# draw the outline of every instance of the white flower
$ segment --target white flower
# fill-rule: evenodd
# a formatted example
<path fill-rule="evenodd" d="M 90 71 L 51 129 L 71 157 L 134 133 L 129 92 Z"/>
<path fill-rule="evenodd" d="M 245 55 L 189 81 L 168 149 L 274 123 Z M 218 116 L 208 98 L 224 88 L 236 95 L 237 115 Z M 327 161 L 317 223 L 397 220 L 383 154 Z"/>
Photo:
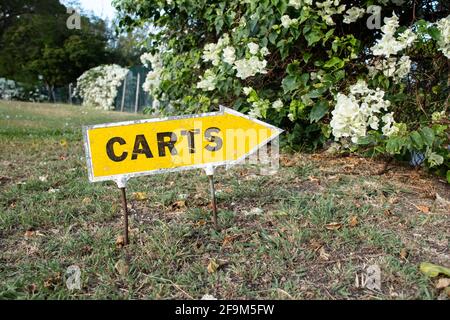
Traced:
<path fill-rule="evenodd" d="M 262 49 L 261 47 L 260 53 L 264 56 L 266 56 L 270 54 L 270 53 L 267 47 L 263 47 Z"/>
<path fill-rule="evenodd" d="M 252 92 L 253 88 L 249 87 L 244 87 L 243 89 L 243 93 L 247 96 Z"/>
<path fill-rule="evenodd" d="M 281 22 L 283 27 L 285 28 L 289 28 L 292 25 L 298 23 L 298 19 L 292 19 L 287 15 L 283 15 L 281 18 Z"/>
<path fill-rule="evenodd" d="M 411 67 L 411 61 L 409 56 L 402 56 L 396 66 L 397 70 L 395 72 L 395 77 L 396 81 L 398 81 L 404 78 L 410 73 Z"/>
<path fill-rule="evenodd" d="M 203 90 L 204 91 L 211 91 L 215 89 L 215 86 L 216 76 L 213 72 L 212 70 L 208 69 L 207 71 L 206 69 L 204 76 L 199 78 L 202 80 L 198 82 L 196 87 Z"/>
<path fill-rule="evenodd" d="M 440 32 L 440 38 L 438 42 L 439 49 L 449 60 L 450 58 L 450 15 L 438 21 L 436 24 L 437 27 Z"/>
<path fill-rule="evenodd" d="M 280 111 L 283 107 L 283 102 L 279 99 L 275 101 L 272 106 L 276 111 Z"/>
<path fill-rule="evenodd" d="M 106 110 L 110 110 L 114 108 L 114 102 L 118 92 L 118 88 L 128 73 L 128 69 L 124 69 L 117 65 L 103 65 L 91 69 L 87 71 L 77 79 L 77 83 L 76 94 L 79 94 L 83 99 L 83 105 L 87 105 Z"/>
<path fill-rule="evenodd" d="M 355 22 L 359 19 L 364 16 L 366 10 L 358 7 L 352 7 L 346 11 L 346 16 L 345 14 L 343 23 L 349 24 Z"/>
<path fill-rule="evenodd" d="M 223 58 L 224 62 L 229 63 L 227 64 L 233 65 L 236 59 L 235 54 L 236 51 L 234 47 L 230 46 L 227 46 L 223 51 Z"/>
<path fill-rule="evenodd" d="M 398 39 L 403 47 L 406 48 L 410 46 L 416 41 L 417 37 L 417 35 L 410 29 L 406 29 L 404 32 L 399 35 Z"/>
<path fill-rule="evenodd" d="M 248 44 L 247 45 L 251 54 L 254 55 L 258 54 L 259 50 L 259 45 L 255 43 L 251 42 Z"/>
<path fill-rule="evenodd" d="M 288 114 L 288 119 L 292 122 L 296 121 L 295 120 L 295 118 L 293 114 L 291 113 Z"/>
<path fill-rule="evenodd" d="M 243 59 L 235 61 L 234 69 L 238 71 L 236 76 L 244 80 L 255 75 L 259 73 L 268 73 L 265 69 L 267 62 L 266 60 L 259 60 L 259 58 L 255 56 L 253 56 L 249 59 Z"/>
<path fill-rule="evenodd" d="M 356 84 L 351 86 L 349 96 L 338 92 L 335 109 L 332 112 L 332 118 L 330 125 L 334 136 L 336 140 L 349 137 L 353 143 L 357 143 L 360 138 L 366 136 L 368 128 L 375 130 L 379 129 L 380 119 L 378 115 L 389 107 L 390 102 L 383 99 L 385 94 L 381 89 L 374 90 L 370 89 L 365 81 L 359 80 Z M 394 122 L 392 113 L 382 116 L 382 120 L 385 125 L 382 130 L 384 134 L 390 135 L 395 132 L 393 126 Z"/>

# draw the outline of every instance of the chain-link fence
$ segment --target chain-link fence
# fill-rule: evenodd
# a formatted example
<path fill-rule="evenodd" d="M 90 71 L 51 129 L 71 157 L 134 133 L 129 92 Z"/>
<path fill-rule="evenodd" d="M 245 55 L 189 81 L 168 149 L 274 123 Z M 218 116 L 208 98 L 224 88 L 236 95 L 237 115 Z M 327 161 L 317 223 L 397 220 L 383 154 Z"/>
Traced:
<path fill-rule="evenodd" d="M 129 72 L 119 88 L 115 103 L 115 110 L 125 112 L 133 112 L 138 113 L 143 111 L 146 107 L 151 106 L 152 102 L 151 96 L 143 90 L 142 85 L 145 81 L 147 75 L 149 71 L 148 69 L 142 66 L 137 66 L 130 69 Z"/>

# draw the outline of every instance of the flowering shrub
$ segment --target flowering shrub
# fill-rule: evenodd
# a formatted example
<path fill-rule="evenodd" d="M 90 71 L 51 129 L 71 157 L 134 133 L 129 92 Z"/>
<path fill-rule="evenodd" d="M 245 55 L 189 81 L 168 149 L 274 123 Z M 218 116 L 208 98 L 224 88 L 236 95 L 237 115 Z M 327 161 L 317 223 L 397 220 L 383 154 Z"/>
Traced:
<path fill-rule="evenodd" d="M 427 164 L 444 172 L 450 169 L 448 150 L 446 146 L 448 142 L 449 56 L 450 13 L 448 1 L 434 1 L 432 6 L 426 0 L 322 0 L 241 0 L 213 1 L 163 0 L 142 2 L 137 0 L 114 0 L 121 17 L 121 26 L 126 27 L 149 24 L 149 54 L 142 58 L 153 68 L 144 87 L 154 98 L 154 110 L 183 113 L 202 112 L 215 107 L 220 103 L 269 121 L 287 131 L 287 145 L 295 149 L 315 148 L 330 139 L 338 141 L 342 148 L 371 154 L 386 153 L 405 157 L 412 151 L 422 151 L 427 157 Z"/>
<path fill-rule="evenodd" d="M 9 100 L 16 100 L 36 102 L 42 102 L 48 99 L 48 96 L 42 94 L 38 87 L 32 86 L 28 86 L 26 87 L 21 84 L 14 81 L 3 78 L 0 78 L 0 99 Z"/>
<path fill-rule="evenodd" d="M 118 88 L 128 73 L 128 69 L 125 69 L 117 65 L 102 65 L 97 67 L 96 67 L 89 70 L 79 77 L 77 81 L 77 87 L 74 94 L 77 94 L 81 96 L 83 100 L 83 105 L 87 106 L 91 106 L 105 110 L 112 110 L 114 107 L 114 102 L 118 92 Z"/>

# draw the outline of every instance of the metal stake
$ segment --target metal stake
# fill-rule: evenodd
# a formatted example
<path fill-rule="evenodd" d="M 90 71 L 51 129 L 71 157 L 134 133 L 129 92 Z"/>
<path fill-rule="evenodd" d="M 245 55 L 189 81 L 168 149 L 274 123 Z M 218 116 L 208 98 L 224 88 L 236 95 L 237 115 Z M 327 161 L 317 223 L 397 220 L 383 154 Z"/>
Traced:
<path fill-rule="evenodd" d="M 208 176 L 208 178 L 210 183 L 211 203 L 213 211 L 213 217 L 214 229 L 219 230 L 217 215 L 217 206 L 215 193 L 214 180 L 213 173 L 214 175 L 214 168 L 212 167 L 208 167 L 204 170 Z"/>
<path fill-rule="evenodd" d="M 121 197 L 124 214 L 124 245 L 128 245 L 129 241 L 128 232 L 128 212 L 126 194 L 126 189 L 127 188 L 123 187 L 121 189 L 120 187 L 121 193 Z"/>

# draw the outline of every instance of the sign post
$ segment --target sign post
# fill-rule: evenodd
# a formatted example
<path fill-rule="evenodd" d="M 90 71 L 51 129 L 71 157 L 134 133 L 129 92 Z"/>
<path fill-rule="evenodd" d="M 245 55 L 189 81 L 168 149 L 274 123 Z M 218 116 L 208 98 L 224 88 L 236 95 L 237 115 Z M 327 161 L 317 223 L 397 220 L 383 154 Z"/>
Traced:
<path fill-rule="evenodd" d="M 214 227 L 218 230 L 216 199 L 214 189 L 214 171 L 216 167 L 225 165 L 230 166 L 241 162 L 280 135 L 283 130 L 228 108 L 220 106 L 220 112 L 215 112 L 196 115 L 151 119 L 87 126 L 83 127 L 84 142 L 89 178 L 90 182 L 115 181 L 121 191 L 121 197 L 124 214 L 124 242 L 128 245 L 128 212 L 126 194 L 126 184 L 130 178 L 170 172 L 197 169 L 204 169 L 209 179 L 210 185 Z"/>

